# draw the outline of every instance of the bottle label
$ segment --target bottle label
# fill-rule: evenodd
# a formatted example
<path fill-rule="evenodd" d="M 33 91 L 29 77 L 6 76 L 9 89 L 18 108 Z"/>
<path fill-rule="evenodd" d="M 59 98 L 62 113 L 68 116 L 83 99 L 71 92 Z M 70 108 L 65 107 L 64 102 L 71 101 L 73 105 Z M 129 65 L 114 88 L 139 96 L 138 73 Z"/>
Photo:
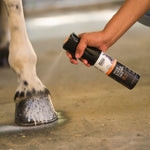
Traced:
<path fill-rule="evenodd" d="M 106 54 L 102 52 L 94 65 L 95 67 L 96 68 L 101 71 L 105 73 L 107 75 L 109 75 L 111 73 L 115 66 L 117 61 Z"/>
<path fill-rule="evenodd" d="M 140 77 L 140 76 L 133 71 L 128 68 L 120 63 L 118 62 L 117 62 L 114 68 L 110 74 L 109 75 L 109 76 L 125 86 L 130 89 L 131 89 L 135 86 L 138 81 Z"/>

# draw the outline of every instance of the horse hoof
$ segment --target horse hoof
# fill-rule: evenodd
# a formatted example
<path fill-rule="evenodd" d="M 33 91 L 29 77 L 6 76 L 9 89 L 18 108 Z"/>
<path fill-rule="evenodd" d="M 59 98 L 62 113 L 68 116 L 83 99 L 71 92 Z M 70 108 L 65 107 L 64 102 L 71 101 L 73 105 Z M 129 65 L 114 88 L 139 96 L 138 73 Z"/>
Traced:
<path fill-rule="evenodd" d="M 5 47 L 0 49 L 0 67 L 5 67 L 9 66 L 8 60 L 9 52 L 9 44 Z"/>
<path fill-rule="evenodd" d="M 59 118 L 57 118 L 57 114 L 54 109 L 49 97 L 47 96 L 43 96 L 39 97 L 33 97 L 27 98 L 23 100 L 18 103 L 16 103 L 15 118 L 15 120 L 16 124 L 24 126 L 32 126 L 37 125 L 50 123 L 55 121 Z"/>

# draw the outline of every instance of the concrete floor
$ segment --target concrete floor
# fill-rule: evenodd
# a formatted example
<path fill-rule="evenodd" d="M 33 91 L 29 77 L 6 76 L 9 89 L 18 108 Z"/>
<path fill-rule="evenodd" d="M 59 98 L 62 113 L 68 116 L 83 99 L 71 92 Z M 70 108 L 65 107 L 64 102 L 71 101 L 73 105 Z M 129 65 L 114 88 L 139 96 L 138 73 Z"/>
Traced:
<path fill-rule="evenodd" d="M 14 124 L 14 111 L 15 107 L 13 99 L 17 84 L 17 78 L 13 71 L 7 68 L 3 69 L 0 69 L 0 118 L 0 150 L 70 150 L 150 150 L 150 67 L 150 51 L 149 53 L 150 46 L 149 42 L 150 36 L 150 28 L 140 25 L 142 24 L 137 23 L 113 46 L 110 49 L 107 54 L 117 59 L 122 63 L 141 75 L 141 79 L 137 85 L 133 90 L 129 90 L 108 77 L 94 68 L 86 68 L 83 64 L 75 65 L 70 64 L 66 55 L 62 48 L 63 40 L 72 32 L 78 33 L 99 30 L 101 30 L 109 19 L 118 8 L 118 6 L 107 10 L 97 11 L 99 10 L 86 10 L 83 12 L 65 12 L 65 14 L 47 14 L 38 18 L 33 18 L 27 19 L 27 25 L 30 38 L 38 57 L 37 71 L 40 78 L 52 93 L 52 101 L 56 110 L 59 114 L 59 119 L 56 123 L 48 125 L 36 127 L 19 127 Z M 68 21 L 61 23 L 57 22 L 53 25 L 49 23 L 44 25 L 40 24 L 40 18 L 59 20 L 63 15 L 71 17 L 72 15 L 74 21 Z M 81 19 L 77 19 L 79 16 L 84 18 L 82 22 Z M 96 17 L 101 14 L 104 16 Z M 96 16 L 91 18 L 91 15 Z"/>

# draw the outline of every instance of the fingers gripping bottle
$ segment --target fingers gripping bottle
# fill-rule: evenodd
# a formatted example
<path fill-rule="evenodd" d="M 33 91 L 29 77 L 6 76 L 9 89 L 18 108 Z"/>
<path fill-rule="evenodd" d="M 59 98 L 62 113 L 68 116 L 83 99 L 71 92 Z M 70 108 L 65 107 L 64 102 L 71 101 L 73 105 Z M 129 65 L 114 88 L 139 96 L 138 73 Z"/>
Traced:
<path fill-rule="evenodd" d="M 87 60 L 90 65 L 94 65 L 97 69 L 103 72 L 107 75 L 120 83 L 129 89 L 133 89 L 134 87 L 137 83 L 140 78 L 140 76 L 136 73 L 129 69 L 125 66 L 117 61 L 117 60 L 112 58 L 100 50 L 94 47 L 91 47 L 87 46 L 85 50 L 83 55 L 80 57 Z M 74 59 L 75 59 L 75 56 L 76 48 L 80 40 L 80 38 L 76 35 L 73 32 L 65 41 L 63 47 L 63 48 L 71 54 Z"/>

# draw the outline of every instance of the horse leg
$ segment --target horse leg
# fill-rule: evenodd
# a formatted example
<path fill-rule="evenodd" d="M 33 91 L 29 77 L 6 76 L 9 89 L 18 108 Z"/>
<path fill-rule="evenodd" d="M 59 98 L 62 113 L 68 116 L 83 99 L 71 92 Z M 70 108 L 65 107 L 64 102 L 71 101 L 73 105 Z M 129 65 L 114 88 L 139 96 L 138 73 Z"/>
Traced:
<path fill-rule="evenodd" d="M 18 77 L 19 84 L 15 95 L 16 110 L 15 115 L 15 122 L 20 125 L 33 125 L 51 122 L 56 120 L 57 119 L 57 115 L 54 109 L 50 99 L 50 94 L 49 92 L 37 76 L 36 73 L 36 65 L 37 59 L 36 55 L 28 38 L 27 32 L 26 30 L 24 17 L 22 5 L 22 1 L 20 0 L 4 0 L 5 3 L 8 11 L 8 18 L 10 27 L 11 39 L 9 49 L 9 63 L 12 69 L 17 73 Z"/>
<path fill-rule="evenodd" d="M 10 35 L 8 21 L 7 12 L 3 1 L 1 0 L 0 1 L 0 67 L 5 66 L 9 65 L 8 64 L 8 56 L 9 50 L 8 50 L 10 39 Z"/>

